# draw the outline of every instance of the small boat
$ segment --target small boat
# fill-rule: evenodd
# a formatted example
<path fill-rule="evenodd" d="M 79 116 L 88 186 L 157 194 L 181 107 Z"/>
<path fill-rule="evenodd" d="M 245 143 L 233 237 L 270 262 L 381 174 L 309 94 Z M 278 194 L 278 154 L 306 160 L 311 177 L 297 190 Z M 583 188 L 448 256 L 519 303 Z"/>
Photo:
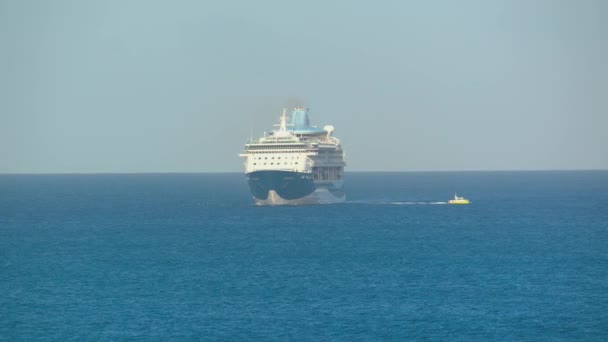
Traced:
<path fill-rule="evenodd" d="M 470 202 L 469 200 L 464 198 L 465 197 L 458 197 L 455 193 L 454 198 L 454 199 L 449 200 L 448 203 L 451 204 L 469 204 Z"/>

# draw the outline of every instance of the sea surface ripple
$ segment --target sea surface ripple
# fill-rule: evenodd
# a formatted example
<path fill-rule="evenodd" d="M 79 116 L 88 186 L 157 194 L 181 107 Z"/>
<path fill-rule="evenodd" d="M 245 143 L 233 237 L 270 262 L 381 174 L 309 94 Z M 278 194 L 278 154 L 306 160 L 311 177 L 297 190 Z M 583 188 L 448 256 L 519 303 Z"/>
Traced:
<path fill-rule="evenodd" d="M 535 172 L 347 173 L 346 178 L 347 203 L 334 205 L 271 207 L 254 207 L 242 174 L 0 175 L 0 340 L 249 340 L 427 340 L 604 341 L 608 339 L 608 171 Z M 443 205 L 456 192 L 473 202 L 464 206 Z"/>

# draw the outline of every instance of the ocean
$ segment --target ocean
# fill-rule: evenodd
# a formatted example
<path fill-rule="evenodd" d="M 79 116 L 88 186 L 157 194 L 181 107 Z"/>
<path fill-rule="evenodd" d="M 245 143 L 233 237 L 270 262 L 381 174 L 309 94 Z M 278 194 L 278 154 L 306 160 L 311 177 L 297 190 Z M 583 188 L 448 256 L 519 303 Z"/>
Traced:
<path fill-rule="evenodd" d="M 174 340 L 271 341 L 436 340 L 485 341 L 606 341 L 608 337 L 608 171 L 456 172 L 346 173 L 346 204 L 275 207 L 254 207 L 243 174 L 162 174 L 0 175 L 0 341 Z M 456 193 L 471 200 L 471 205 L 456 206 L 444 204 Z"/>

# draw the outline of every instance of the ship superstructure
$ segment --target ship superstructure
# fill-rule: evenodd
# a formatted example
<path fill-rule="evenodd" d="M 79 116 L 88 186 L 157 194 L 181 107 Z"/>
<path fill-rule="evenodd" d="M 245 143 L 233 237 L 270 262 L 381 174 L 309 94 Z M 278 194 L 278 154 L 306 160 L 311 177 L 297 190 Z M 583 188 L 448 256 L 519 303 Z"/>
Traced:
<path fill-rule="evenodd" d="M 240 156 L 246 158 L 244 163 L 248 184 L 255 201 L 259 205 L 308 204 L 331 203 L 343 202 L 346 198 L 343 189 L 344 180 L 345 154 L 341 146 L 340 140 L 333 136 L 334 126 L 328 125 L 321 129 L 310 125 L 308 110 L 303 108 L 295 108 L 292 112 L 288 121 L 287 110 L 283 111 L 278 129 L 265 133 L 263 137 L 251 141 L 245 145 L 244 151 Z"/>

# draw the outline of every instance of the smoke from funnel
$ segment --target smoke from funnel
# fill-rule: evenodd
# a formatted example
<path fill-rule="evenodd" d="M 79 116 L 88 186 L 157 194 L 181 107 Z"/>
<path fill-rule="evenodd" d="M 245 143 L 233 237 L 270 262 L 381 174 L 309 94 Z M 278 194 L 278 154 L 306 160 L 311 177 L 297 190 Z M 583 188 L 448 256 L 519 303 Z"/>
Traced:
<path fill-rule="evenodd" d="M 296 97 L 291 97 L 286 101 L 285 106 L 288 110 L 291 110 L 297 107 L 305 107 L 305 102 L 303 99 Z"/>

